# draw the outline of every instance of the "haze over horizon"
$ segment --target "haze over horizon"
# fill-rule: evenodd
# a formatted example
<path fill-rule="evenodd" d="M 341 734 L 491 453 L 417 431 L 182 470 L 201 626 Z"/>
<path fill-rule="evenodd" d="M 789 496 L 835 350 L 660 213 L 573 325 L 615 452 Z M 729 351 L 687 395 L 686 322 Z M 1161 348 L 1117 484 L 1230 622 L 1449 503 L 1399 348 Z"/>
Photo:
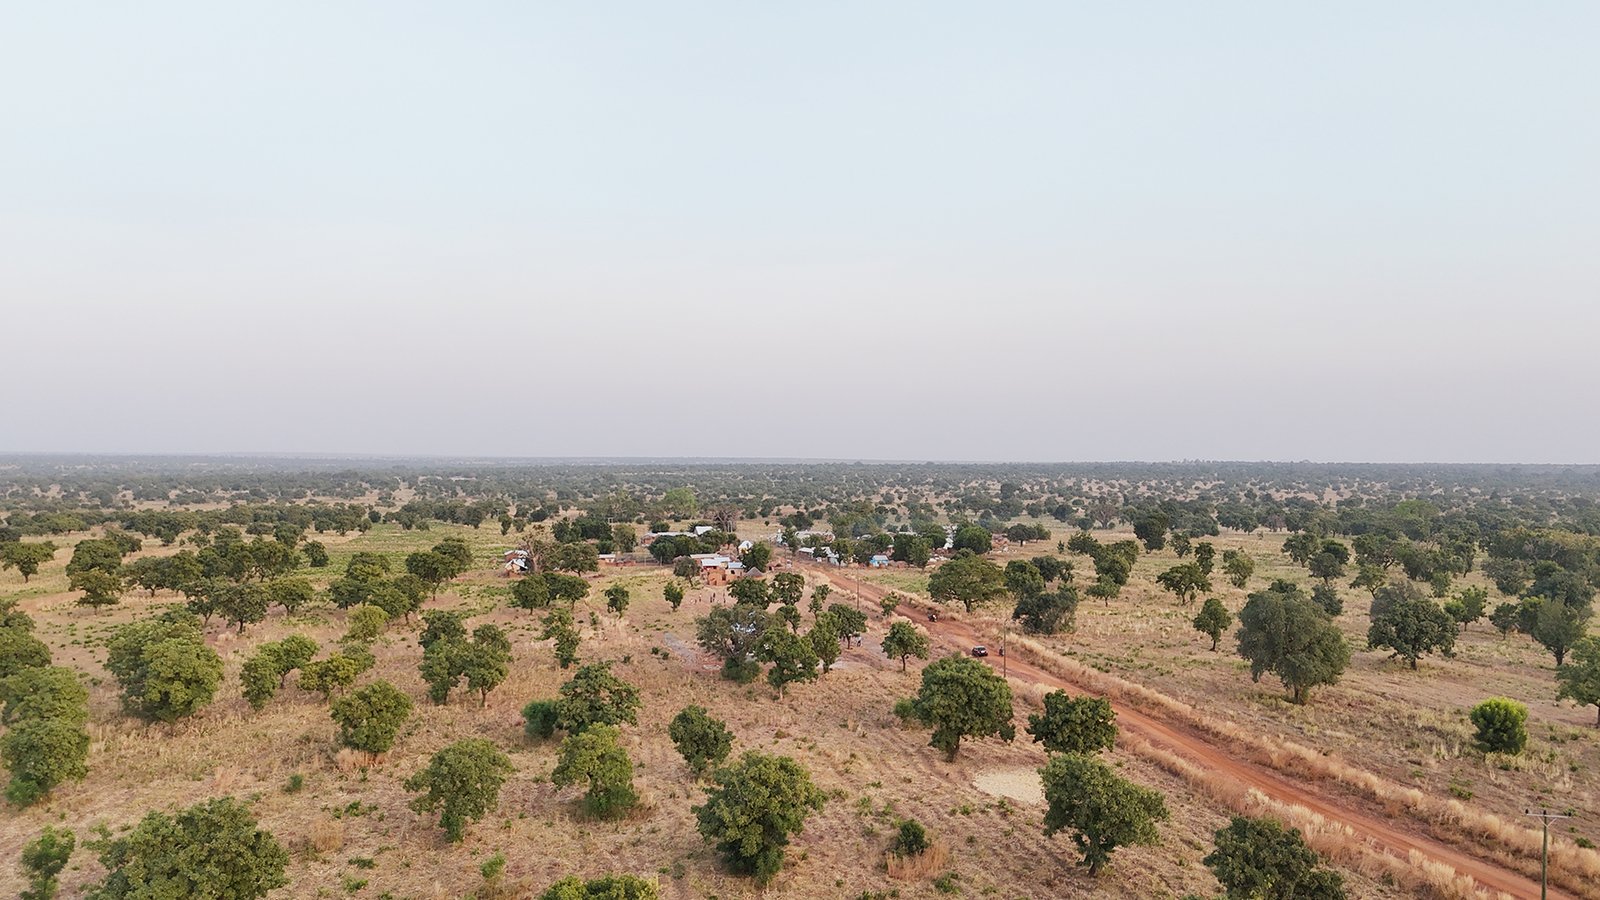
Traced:
<path fill-rule="evenodd" d="M 1286 460 L 1599 463 L 1600 421 L 1583 410 L 1600 377 L 1600 119 L 1600 6 L 1585 3 L 1273 5 L 1152 3 L 1093 11 L 1042 3 L 980 9 L 948 4 L 597 6 L 157 3 L 118 8 L 67 2 L 10 9 L 0 40 L 0 341 L 10 374 L 0 452 L 949 460 Z"/>

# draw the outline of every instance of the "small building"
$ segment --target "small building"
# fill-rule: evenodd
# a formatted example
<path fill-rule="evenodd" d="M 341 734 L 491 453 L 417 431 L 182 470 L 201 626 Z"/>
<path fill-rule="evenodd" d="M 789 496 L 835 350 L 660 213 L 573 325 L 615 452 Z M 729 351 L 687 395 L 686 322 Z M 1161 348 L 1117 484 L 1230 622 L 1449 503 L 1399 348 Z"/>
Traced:
<path fill-rule="evenodd" d="M 870 557 L 868 565 L 875 568 L 887 567 L 891 564 L 889 556 L 882 554 L 878 554 Z"/>
<path fill-rule="evenodd" d="M 527 551 L 520 549 L 514 549 L 505 552 L 503 556 L 503 574 L 507 576 L 525 574 L 529 571 L 529 560 Z"/>

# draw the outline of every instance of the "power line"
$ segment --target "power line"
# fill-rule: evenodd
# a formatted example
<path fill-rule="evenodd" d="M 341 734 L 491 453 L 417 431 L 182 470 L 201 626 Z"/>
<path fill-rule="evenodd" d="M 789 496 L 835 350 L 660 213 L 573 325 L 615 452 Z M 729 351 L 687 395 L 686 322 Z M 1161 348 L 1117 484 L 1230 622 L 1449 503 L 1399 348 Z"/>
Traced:
<path fill-rule="evenodd" d="M 1543 809 L 1537 810 L 1527 809 L 1524 814 L 1541 820 L 1543 832 L 1541 863 L 1541 900 L 1546 900 L 1547 896 L 1548 851 L 1549 847 L 1549 826 L 1552 821 L 1573 818 L 1572 814 L 1554 813 Z"/>

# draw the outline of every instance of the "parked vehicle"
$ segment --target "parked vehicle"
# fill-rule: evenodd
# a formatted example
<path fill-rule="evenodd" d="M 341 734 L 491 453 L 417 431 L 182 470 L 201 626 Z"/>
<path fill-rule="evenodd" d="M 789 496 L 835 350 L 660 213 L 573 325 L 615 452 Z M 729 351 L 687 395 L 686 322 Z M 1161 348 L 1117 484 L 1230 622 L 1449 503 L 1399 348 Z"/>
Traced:
<path fill-rule="evenodd" d="M 972 647 L 971 652 L 972 657 L 987 657 L 989 652 L 986 646 L 981 645 Z"/>

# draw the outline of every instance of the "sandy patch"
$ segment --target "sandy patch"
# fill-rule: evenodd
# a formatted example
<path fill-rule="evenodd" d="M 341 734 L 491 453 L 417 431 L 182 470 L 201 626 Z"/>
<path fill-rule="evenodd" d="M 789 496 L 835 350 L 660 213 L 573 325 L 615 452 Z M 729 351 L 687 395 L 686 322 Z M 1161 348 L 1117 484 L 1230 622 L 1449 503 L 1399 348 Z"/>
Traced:
<path fill-rule="evenodd" d="M 974 778 L 973 783 L 977 789 L 989 795 L 1002 797 L 1030 805 L 1043 805 L 1045 801 L 1042 784 L 1038 771 L 1032 768 L 1008 768 L 987 770 Z"/>

